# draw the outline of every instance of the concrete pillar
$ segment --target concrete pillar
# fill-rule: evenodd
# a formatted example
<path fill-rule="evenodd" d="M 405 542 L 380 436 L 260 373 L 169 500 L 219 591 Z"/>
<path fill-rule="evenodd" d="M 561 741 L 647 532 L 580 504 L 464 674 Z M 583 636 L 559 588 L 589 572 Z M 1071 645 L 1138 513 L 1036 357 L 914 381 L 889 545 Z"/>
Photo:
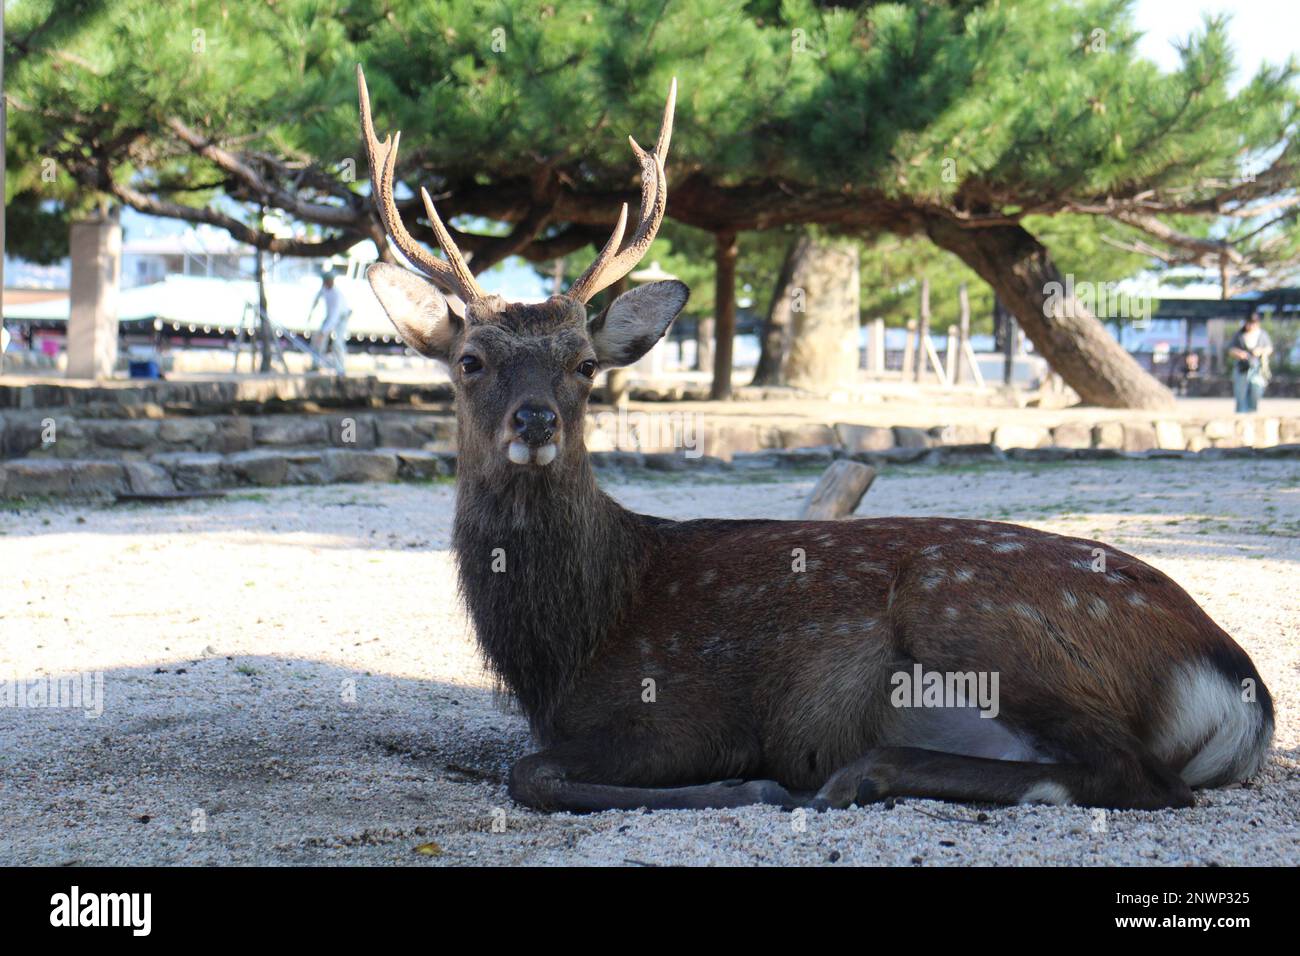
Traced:
<path fill-rule="evenodd" d="M 106 215 L 72 223 L 70 234 L 71 279 L 70 284 L 70 310 L 67 339 L 67 378 L 99 379 L 112 377 L 117 357 L 118 327 L 118 302 L 121 262 L 121 229 L 116 217 Z"/>

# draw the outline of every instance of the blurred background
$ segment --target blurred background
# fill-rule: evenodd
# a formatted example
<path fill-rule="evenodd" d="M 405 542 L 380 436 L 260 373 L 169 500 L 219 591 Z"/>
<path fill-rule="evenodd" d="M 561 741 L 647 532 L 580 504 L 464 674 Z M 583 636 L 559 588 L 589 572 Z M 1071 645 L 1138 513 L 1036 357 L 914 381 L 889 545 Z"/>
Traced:
<path fill-rule="evenodd" d="M 401 129 L 397 199 L 416 238 L 431 240 L 417 190 L 427 186 L 486 289 L 522 301 L 565 291 L 607 237 L 621 201 L 636 199 L 637 168 L 625 137 L 653 138 L 671 78 L 680 88 L 669 164 L 669 220 L 632 283 L 673 275 L 692 287 L 691 301 L 664 344 L 609 384 L 606 398 L 744 399 L 755 386 L 830 397 L 939 393 L 998 403 L 1170 408 L 1170 395 L 1231 395 L 1225 347 L 1245 316 L 1257 311 L 1274 343 L 1272 396 L 1297 394 L 1296 63 L 1291 52 L 1300 14 L 1268 3 L 1082 2 L 827 3 L 628 0 L 619 3 L 395 0 L 278 0 L 274 3 L 12 0 L 5 4 L 4 382 L 25 376 L 79 380 L 198 375 L 341 373 L 434 382 L 444 373 L 403 348 L 362 278 L 368 262 L 395 259 L 371 210 L 353 69 L 365 65 L 380 135 Z M 317 295 L 328 272 L 349 314 L 335 350 L 318 334 L 333 306 Z"/>

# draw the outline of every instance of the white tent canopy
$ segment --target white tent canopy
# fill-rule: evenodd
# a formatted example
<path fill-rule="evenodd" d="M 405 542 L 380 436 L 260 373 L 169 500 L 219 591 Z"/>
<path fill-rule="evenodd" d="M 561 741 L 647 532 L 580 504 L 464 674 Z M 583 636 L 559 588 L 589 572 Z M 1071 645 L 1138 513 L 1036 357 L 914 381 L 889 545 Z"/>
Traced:
<path fill-rule="evenodd" d="M 121 290 L 118 299 L 118 321 L 157 321 L 187 329 L 232 330 L 239 327 L 247 306 L 256 311 L 257 284 L 250 280 L 232 280 L 173 275 L 158 283 Z M 321 285 L 319 278 L 308 277 L 296 282 L 266 283 L 268 310 L 273 321 L 283 328 L 300 333 L 316 330 L 324 318 L 323 306 L 318 306 L 308 322 L 308 312 Z M 348 330 L 350 337 L 396 338 L 395 330 L 365 280 L 338 276 L 334 281 L 353 311 Z M 11 320 L 68 321 L 69 301 L 66 297 L 41 302 L 5 304 L 4 318 Z"/>

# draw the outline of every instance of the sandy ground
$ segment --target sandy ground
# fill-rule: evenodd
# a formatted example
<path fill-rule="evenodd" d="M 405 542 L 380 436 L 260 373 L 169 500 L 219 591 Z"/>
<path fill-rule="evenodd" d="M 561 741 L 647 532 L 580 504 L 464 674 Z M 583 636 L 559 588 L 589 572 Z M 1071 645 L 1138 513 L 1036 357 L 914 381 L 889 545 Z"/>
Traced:
<path fill-rule="evenodd" d="M 0 562 L 6 587 L 0 610 L 0 681 L 102 671 L 102 715 L 89 717 L 94 695 L 77 707 L 0 706 L 0 857 L 6 864 L 896 864 L 1295 864 L 1300 861 L 1299 626 L 1300 468 L 1295 463 L 1147 461 L 1076 466 L 1012 465 L 940 471 L 905 467 L 884 473 L 863 503 L 862 514 L 947 514 L 1012 520 L 1054 531 L 1102 537 L 1166 570 L 1250 651 L 1275 696 L 1279 714 L 1274 756 L 1250 787 L 1204 793 L 1191 811 L 1120 813 L 1050 807 L 980 808 L 917 800 L 816 815 L 770 809 L 542 816 L 512 805 L 502 784 L 509 763 L 529 748 L 523 720 L 497 708 L 454 591 L 447 544 L 453 490 L 446 484 L 285 489 L 170 507 L 34 505 L 0 513 Z M 606 485 L 631 508 L 674 516 L 792 516 L 812 478 L 691 480 L 666 477 Z"/>

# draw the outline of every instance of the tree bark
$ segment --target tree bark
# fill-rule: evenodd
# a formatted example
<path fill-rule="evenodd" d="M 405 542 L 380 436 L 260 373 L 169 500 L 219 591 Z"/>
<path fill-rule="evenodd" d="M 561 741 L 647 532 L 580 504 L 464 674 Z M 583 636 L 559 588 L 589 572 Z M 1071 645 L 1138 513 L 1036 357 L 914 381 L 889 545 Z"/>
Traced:
<path fill-rule="evenodd" d="M 760 354 L 752 385 L 783 385 L 783 363 L 790 343 L 792 312 L 791 281 L 795 265 L 809 242 L 808 236 L 794 237 L 788 247 L 773 290 L 768 312 L 765 318 L 760 335 Z"/>
<path fill-rule="evenodd" d="M 725 400 L 731 398 L 731 381 L 733 366 L 733 351 L 736 316 L 735 289 L 735 277 L 738 248 L 735 233 L 721 233 L 716 236 L 715 259 L 715 304 L 716 338 L 713 379 L 710 398 L 714 400 Z"/>
<path fill-rule="evenodd" d="M 956 255 L 992 286 L 999 299 L 1015 317 L 1037 351 L 1086 404 L 1117 408 L 1167 409 L 1174 405 L 1173 395 L 1137 364 L 1093 315 L 1072 296 L 1064 295 L 1064 280 L 1046 248 L 1033 235 L 1018 225 L 967 229 L 946 216 L 927 217 L 926 232 L 938 246 Z"/>
<path fill-rule="evenodd" d="M 711 371 L 714 363 L 714 350 L 715 322 L 713 317 L 700 315 L 697 320 L 696 337 L 696 353 L 695 370 L 700 371 Z"/>
<path fill-rule="evenodd" d="M 763 351 L 754 384 L 791 385 L 822 390 L 856 381 L 858 365 L 859 293 L 859 260 L 856 246 L 817 240 L 805 235 L 798 238 L 788 252 L 763 332 Z"/>
<path fill-rule="evenodd" d="M 258 299 L 258 338 L 261 356 L 259 370 L 263 374 L 273 372 L 272 343 L 272 332 L 270 327 L 268 305 L 266 291 L 264 259 L 262 250 L 259 246 L 255 251 L 255 268 Z"/>
<path fill-rule="evenodd" d="M 800 520 L 836 520 L 846 518 L 853 514 L 878 473 L 874 468 L 842 458 L 829 466 L 818 481 L 798 516 Z"/>
<path fill-rule="evenodd" d="M 803 291 L 802 299 L 792 311 L 792 324 L 788 350 L 783 362 L 782 379 L 786 384 L 820 391 L 851 384 L 856 380 L 859 361 L 858 349 L 860 285 L 858 246 L 839 242 L 815 241 L 809 243 L 795 264 L 791 289 Z"/>

